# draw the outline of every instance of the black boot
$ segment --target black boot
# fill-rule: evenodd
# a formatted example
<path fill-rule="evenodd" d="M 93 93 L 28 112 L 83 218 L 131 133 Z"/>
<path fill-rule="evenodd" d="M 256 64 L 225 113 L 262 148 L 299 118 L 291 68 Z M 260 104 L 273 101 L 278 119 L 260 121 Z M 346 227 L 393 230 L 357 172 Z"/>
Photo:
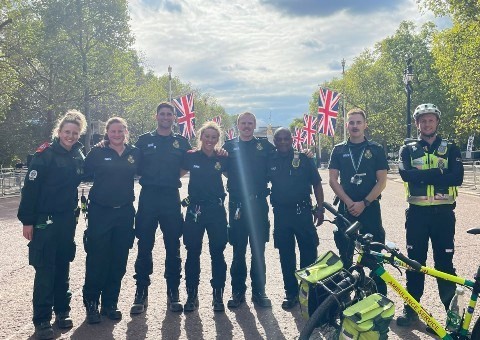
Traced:
<path fill-rule="evenodd" d="M 92 324 L 100 323 L 101 322 L 101 318 L 100 314 L 98 310 L 98 303 L 95 301 L 87 301 L 86 303 L 85 301 L 87 323 Z"/>
<path fill-rule="evenodd" d="M 188 295 L 187 300 L 184 306 L 184 311 L 187 312 L 195 311 L 198 307 L 199 306 L 198 293 L 198 289 L 196 288 L 187 288 L 187 293 Z"/>
<path fill-rule="evenodd" d="M 67 329 L 73 327 L 73 322 L 70 316 L 68 311 L 66 312 L 56 313 L 56 322 L 59 328 L 62 329 Z"/>
<path fill-rule="evenodd" d="M 403 314 L 398 317 L 396 322 L 398 326 L 403 327 L 409 327 L 414 323 L 419 320 L 418 314 L 409 306 L 408 305 L 404 305 Z"/>
<path fill-rule="evenodd" d="M 296 306 L 298 302 L 298 296 L 295 294 L 286 294 L 286 295 L 282 303 L 282 308 L 286 310 L 290 309 Z"/>
<path fill-rule="evenodd" d="M 116 304 L 108 305 L 104 306 L 102 302 L 102 306 L 100 311 L 101 315 L 106 315 L 109 319 L 114 320 L 118 320 L 122 319 L 122 314 L 120 310 L 118 309 Z"/>
<path fill-rule="evenodd" d="M 54 337 L 54 332 L 51 325 L 49 321 L 46 321 L 39 324 L 35 325 L 35 333 L 36 339 L 41 340 L 53 339 Z"/>
<path fill-rule="evenodd" d="M 266 292 L 252 292 L 252 301 L 260 307 L 265 308 L 273 307 L 271 301 L 265 293 Z"/>
<path fill-rule="evenodd" d="M 167 305 L 170 311 L 175 312 L 181 312 L 183 311 L 183 307 L 181 303 L 180 304 L 179 293 L 178 287 L 174 289 L 168 289 L 167 292 Z"/>
<path fill-rule="evenodd" d="M 137 286 L 134 303 L 133 304 L 130 311 L 131 314 L 140 314 L 144 312 L 148 305 L 148 286 Z"/>
<path fill-rule="evenodd" d="M 215 288 L 217 289 L 213 289 L 213 302 L 212 300 L 213 310 L 216 312 L 222 312 L 226 309 L 225 308 L 223 301 L 223 293 L 224 289 L 222 288 Z"/>
<path fill-rule="evenodd" d="M 243 292 L 233 292 L 230 300 L 228 301 L 227 306 L 230 308 L 238 308 L 244 301 L 245 303 L 245 293 Z"/>

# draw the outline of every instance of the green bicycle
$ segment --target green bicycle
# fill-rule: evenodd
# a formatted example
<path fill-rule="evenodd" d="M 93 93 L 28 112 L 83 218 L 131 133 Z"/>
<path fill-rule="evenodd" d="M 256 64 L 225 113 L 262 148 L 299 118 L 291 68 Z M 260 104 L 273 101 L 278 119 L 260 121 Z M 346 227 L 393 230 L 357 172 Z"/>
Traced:
<path fill-rule="evenodd" d="M 299 339 L 308 339 L 316 327 L 326 324 L 330 324 L 338 329 L 342 318 L 342 312 L 348 307 L 365 296 L 365 292 L 375 292 L 371 288 L 372 280 L 368 280 L 364 271 L 365 267 L 370 269 L 372 274 L 379 277 L 416 312 L 437 335 L 442 339 L 476 340 L 480 339 L 480 319 L 477 319 L 471 333 L 469 333 L 473 315 L 480 289 L 480 265 L 473 281 L 457 276 L 445 273 L 429 267 L 424 266 L 402 254 L 394 243 L 389 242 L 385 244 L 372 242 L 372 234 L 361 235 L 359 231 L 361 225 L 358 221 L 353 224 L 328 203 L 322 205 L 338 219 L 342 220 L 348 228 L 343 231 L 348 237 L 355 240 L 357 252 L 356 262 L 348 271 L 340 270 L 316 283 L 321 286 L 323 291 L 327 291 L 328 295 L 312 314 L 302 330 Z M 398 269 L 412 270 L 428 275 L 450 281 L 465 287 L 471 291 L 470 300 L 458 328 L 450 333 L 416 300 L 412 297 L 404 287 L 384 268 L 384 264 L 389 264 Z M 382 247 L 387 253 L 382 253 L 371 250 L 371 246 Z M 480 234 L 480 227 L 466 231 L 471 234 Z"/>

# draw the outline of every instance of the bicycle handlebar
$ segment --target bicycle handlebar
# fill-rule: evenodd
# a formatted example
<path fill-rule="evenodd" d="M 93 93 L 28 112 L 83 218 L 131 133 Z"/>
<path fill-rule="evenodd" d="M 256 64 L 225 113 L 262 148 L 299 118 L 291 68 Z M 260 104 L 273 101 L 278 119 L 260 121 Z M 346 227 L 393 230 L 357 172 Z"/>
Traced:
<path fill-rule="evenodd" d="M 327 210 L 331 213 L 337 218 L 339 218 L 343 222 L 349 227 L 343 232 L 349 237 L 350 237 L 355 234 L 357 233 L 357 232 L 360 228 L 362 226 L 360 222 L 357 221 L 353 223 L 346 218 L 336 210 L 333 206 L 326 202 L 325 202 L 321 205 Z"/>
<path fill-rule="evenodd" d="M 346 218 L 335 209 L 330 203 L 324 202 L 322 206 L 336 217 L 343 221 L 348 227 L 344 233 L 350 237 L 357 232 L 361 225 L 359 222 L 354 222 L 353 224 Z M 397 250 L 388 248 L 385 244 L 376 242 L 372 242 L 371 245 L 375 245 L 381 247 L 399 259 L 418 272 L 421 269 L 422 265 L 416 261 L 409 258 Z M 361 239 L 361 237 L 357 237 L 357 239 Z M 479 234 L 480 233 L 480 229 L 478 229 Z"/>

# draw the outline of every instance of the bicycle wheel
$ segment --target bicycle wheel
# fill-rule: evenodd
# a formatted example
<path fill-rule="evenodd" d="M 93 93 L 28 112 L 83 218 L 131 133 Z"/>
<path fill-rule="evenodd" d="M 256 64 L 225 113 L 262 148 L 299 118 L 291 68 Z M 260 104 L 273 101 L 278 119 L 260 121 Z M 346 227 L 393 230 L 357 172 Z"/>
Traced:
<path fill-rule="evenodd" d="M 338 308 L 337 300 L 334 295 L 330 295 L 319 305 L 315 311 L 310 317 L 303 328 L 299 336 L 299 340 L 308 340 L 315 328 L 319 326 L 322 322 L 326 322 L 331 317 L 332 313 L 337 313 L 332 309 Z"/>

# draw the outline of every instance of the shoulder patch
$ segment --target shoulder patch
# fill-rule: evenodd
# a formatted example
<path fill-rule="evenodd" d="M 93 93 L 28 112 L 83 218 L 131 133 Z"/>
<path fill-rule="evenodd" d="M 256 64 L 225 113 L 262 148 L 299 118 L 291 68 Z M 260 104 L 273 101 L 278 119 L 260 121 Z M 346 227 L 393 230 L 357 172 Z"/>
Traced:
<path fill-rule="evenodd" d="M 40 153 L 42 152 L 50 146 L 52 144 L 49 142 L 44 142 L 44 143 L 37 147 L 36 152 Z"/>

